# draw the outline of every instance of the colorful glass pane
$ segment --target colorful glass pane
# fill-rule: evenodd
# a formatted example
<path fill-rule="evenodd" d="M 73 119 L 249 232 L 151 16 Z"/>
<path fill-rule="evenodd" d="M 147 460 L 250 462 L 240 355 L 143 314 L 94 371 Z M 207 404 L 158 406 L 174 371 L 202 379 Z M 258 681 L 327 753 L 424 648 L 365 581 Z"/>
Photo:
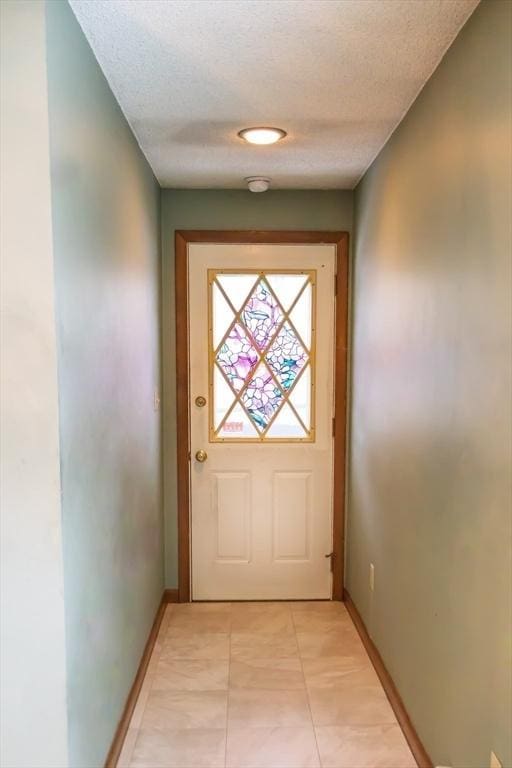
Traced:
<path fill-rule="evenodd" d="M 233 327 L 225 340 L 221 345 L 217 354 L 216 359 L 218 364 L 224 372 L 234 390 L 239 392 L 258 361 L 258 355 L 242 326 L 237 322 Z"/>
<path fill-rule="evenodd" d="M 211 439 L 233 440 L 240 439 L 264 440 L 269 439 L 309 439 L 313 437 L 312 414 L 312 361 L 309 355 L 314 333 L 313 313 L 315 282 L 312 271 L 282 273 L 253 271 L 227 272 L 209 270 L 211 316 L 209 321 L 211 352 Z"/>
<path fill-rule="evenodd" d="M 283 314 L 279 305 L 269 288 L 268 284 L 264 280 L 260 280 L 250 298 L 243 309 L 241 315 L 241 319 L 250 332 L 259 349 L 263 350 L 268 344 L 278 327 L 283 318 Z"/>
<path fill-rule="evenodd" d="M 261 431 L 267 426 L 275 412 L 281 405 L 283 398 L 283 392 L 279 389 L 265 364 L 261 363 L 258 367 L 253 377 L 245 390 L 241 396 L 241 400 L 252 420 Z"/>
<path fill-rule="evenodd" d="M 266 355 L 266 359 L 271 369 L 279 382 L 285 391 L 290 389 L 298 374 L 308 360 L 308 356 L 306 351 L 298 339 L 291 325 L 287 321 L 282 327 Z"/>

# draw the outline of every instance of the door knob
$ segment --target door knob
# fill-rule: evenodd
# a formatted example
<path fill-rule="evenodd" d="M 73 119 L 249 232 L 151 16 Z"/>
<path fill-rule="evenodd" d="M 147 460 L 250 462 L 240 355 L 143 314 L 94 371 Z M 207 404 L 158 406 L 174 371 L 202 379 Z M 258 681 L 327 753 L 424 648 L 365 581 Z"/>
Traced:
<path fill-rule="evenodd" d="M 195 398 L 195 402 L 196 406 L 201 408 L 205 406 L 206 404 L 206 398 L 202 396 L 199 396 Z"/>
<path fill-rule="evenodd" d="M 207 459 L 207 453 L 205 450 L 201 449 L 197 451 L 195 455 L 195 459 L 200 463 L 204 463 Z"/>

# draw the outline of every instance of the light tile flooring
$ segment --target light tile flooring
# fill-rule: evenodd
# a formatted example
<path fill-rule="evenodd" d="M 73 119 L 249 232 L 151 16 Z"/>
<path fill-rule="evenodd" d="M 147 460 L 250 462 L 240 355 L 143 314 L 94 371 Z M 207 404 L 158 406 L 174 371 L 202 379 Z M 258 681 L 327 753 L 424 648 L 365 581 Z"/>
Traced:
<path fill-rule="evenodd" d="M 300 603 L 199 603 L 168 606 L 117 768 L 392 768 L 412 768 L 416 765 L 378 679 L 345 607 L 338 602 L 308 602 Z"/>

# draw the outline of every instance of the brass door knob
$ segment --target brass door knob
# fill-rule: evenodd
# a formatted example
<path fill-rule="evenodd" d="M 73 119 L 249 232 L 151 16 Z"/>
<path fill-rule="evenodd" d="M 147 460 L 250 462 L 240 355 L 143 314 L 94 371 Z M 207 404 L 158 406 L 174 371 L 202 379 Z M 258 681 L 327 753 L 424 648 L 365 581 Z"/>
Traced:
<path fill-rule="evenodd" d="M 201 449 L 197 451 L 195 455 L 195 459 L 200 463 L 204 463 L 207 459 L 207 453 L 205 450 Z"/>
<path fill-rule="evenodd" d="M 206 404 L 206 398 L 202 396 L 199 396 L 195 398 L 195 402 L 196 406 L 201 408 L 205 406 Z"/>

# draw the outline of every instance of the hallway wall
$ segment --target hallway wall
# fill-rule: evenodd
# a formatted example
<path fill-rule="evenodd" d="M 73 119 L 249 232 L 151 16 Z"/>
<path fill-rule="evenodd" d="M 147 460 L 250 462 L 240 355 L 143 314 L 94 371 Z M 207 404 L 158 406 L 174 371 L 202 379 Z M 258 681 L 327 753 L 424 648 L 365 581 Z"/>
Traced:
<path fill-rule="evenodd" d="M 510 89 L 511 3 L 485 0 L 476 10 L 407 115 L 363 179 L 356 191 L 351 469 L 348 526 L 348 588 L 400 692 L 413 721 L 435 764 L 472 768 L 488 767 L 492 748 L 505 766 L 512 766 L 511 724 L 511 469 L 511 188 Z M 375 563 L 375 592 L 369 590 L 369 563 Z"/>
<path fill-rule="evenodd" d="M 57 347 L 55 326 L 50 173 L 48 151 L 47 83 L 44 3 L 3 0 L 0 4 L 0 97 L 0 145 L 1 188 L 0 201 L 1 301 L 0 346 L 1 440 L 0 629 L 0 764 L 8 768 L 64 768 L 67 764 L 66 679 L 58 418 Z"/>
<path fill-rule="evenodd" d="M 177 588 L 177 523 L 176 500 L 176 415 L 175 360 L 174 281 L 174 234 L 176 229 L 273 229 L 306 230 L 338 230 L 351 231 L 353 192 L 349 191 L 272 191 L 262 194 L 236 190 L 169 190 L 162 190 L 162 257 L 163 261 L 162 284 L 162 334 L 163 354 L 162 358 L 164 387 L 163 410 L 164 460 L 164 490 L 166 587 Z"/>
<path fill-rule="evenodd" d="M 74 768 L 103 766 L 163 592 L 163 544 L 161 492 L 160 415 L 153 407 L 154 389 L 160 385 L 159 287 L 160 271 L 159 224 L 160 189 L 125 120 L 67 2 L 46 3 L 53 230 L 57 312 L 61 465 L 68 687 L 69 762 Z"/>

